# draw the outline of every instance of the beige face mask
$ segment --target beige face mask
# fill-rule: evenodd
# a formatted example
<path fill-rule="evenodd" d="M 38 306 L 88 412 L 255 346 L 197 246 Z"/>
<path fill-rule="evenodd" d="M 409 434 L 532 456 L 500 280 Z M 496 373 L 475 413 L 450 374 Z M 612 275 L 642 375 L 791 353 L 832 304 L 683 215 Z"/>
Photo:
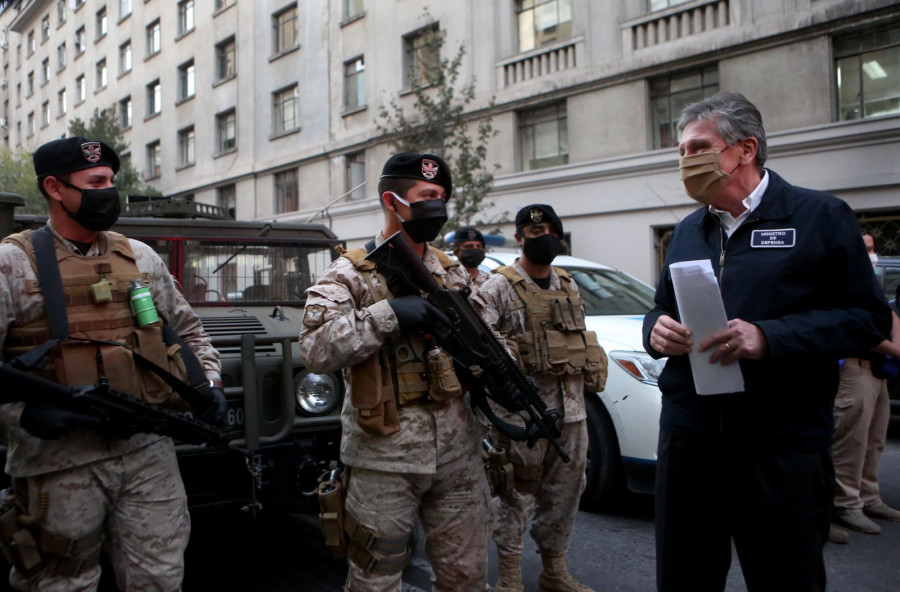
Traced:
<path fill-rule="evenodd" d="M 721 151 L 710 151 L 681 157 L 679 161 L 681 176 L 687 195 L 704 205 L 709 205 L 714 201 L 725 187 L 732 176 L 723 170 L 721 164 Z"/>

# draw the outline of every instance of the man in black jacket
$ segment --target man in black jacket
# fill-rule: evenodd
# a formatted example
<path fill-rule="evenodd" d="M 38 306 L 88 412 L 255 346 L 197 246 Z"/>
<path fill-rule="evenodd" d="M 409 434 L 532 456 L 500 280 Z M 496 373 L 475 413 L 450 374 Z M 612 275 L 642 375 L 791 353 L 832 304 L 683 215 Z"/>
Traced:
<path fill-rule="evenodd" d="M 825 590 L 825 572 L 822 551 L 828 532 L 834 474 L 829 452 L 833 427 L 832 409 L 838 382 L 838 359 L 852 352 L 873 347 L 890 334 L 890 312 L 875 283 L 855 217 L 847 204 L 828 194 L 793 186 L 764 166 L 768 149 L 760 112 L 740 94 L 721 93 L 683 109 L 681 120 L 680 167 L 687 194 L 705 206 L 685 218 L 674 231 L 656 294 L 656 306 L 644 319 L 644 346 L 654 358 L 670 356 L 659 383 L 663 393 L 656 492 L 657 579 L 659 590 L 723 591 L 734 541 L 749 590 Z M 717 275 L 729 324 L 700 343 L 693 342 L 690 328 L 680 323 L 669 267 L 673 262 L 710 259 Z M 727 365 L 739 362 L 745 385 L 743 393 L 697 396 L 687 353 L 693 348 L 709 354 L 708 363 Z"/>

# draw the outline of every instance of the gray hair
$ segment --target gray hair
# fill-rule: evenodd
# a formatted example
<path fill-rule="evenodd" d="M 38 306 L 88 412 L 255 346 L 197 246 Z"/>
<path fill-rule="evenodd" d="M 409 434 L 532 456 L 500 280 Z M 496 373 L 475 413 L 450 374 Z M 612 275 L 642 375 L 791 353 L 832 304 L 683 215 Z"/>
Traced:
<path fill-rule="evenodd" d="M 718 133 L 726 142 L 730 146 L 749 137 L 755 137 L 758 141 L 755 163 L 761 170 L 767 158 L 767 149 L 766 136 L 759 110 L 740 93 L 720 92 L 701 101 L 687 105 L 683 110 L 677 127 L 681 132 L 689 123 L 699 120 L 704 120 L 713 122 L 717 125 Z"/>

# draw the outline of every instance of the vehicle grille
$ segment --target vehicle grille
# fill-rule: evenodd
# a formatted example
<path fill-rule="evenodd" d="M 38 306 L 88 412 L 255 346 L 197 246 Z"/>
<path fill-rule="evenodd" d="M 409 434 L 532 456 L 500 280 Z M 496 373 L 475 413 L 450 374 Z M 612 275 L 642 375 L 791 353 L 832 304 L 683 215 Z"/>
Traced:
<path fill-rule="evenodd" d="M 256 317 L 248 315 L 241 316 L 207 317 L 201 318 L 204 329 L 210 336 L 220 354 L 240 355 L 240 345 L 219 345 L 215 343 L 218 337 L 235 337 L 245 334 L 266 335 L 266 331 L 262 323 Z M 273 344 L 267 344 L 263 345 L 257 344 L 254 350 L 258 353 L 273 353 L 277 350 Z"/>
<path fill-rule="evenodd" d="M 263 387 L 262 407 L 263 417 L 268 421 L 274 421 L 278 419 L 280 412 L 280 378 L 278 374 L 274 372 L 267 372 L 263 377 Z"/>

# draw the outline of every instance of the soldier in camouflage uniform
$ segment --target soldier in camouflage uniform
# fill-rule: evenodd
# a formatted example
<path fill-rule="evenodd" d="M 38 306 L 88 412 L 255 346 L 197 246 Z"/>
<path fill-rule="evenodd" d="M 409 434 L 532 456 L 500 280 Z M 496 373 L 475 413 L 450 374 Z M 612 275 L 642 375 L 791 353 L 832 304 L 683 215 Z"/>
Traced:
<path fill-rule="evenodd" d="M 354 592 L 400 592 L 402 571 L 408 560 L 407 543 L 419 517 L 427 538 L 426 551 L 432 566 L 435 592 L 480 591 L 486 587 L 489 495 L 479 451 L 479 428 L 452 369 L 452 361 L 427 336 L 444 316 L 417 292 L 409 293 L 382 274 L 390 271 L 364 260 L 366 254 L 400 229 L 438 283 L 455 289 L 469 284 L 468 275 L 459 264 L 426 243 L 434 239 L 447 219 L 446 206 L 452 187 L 449 169 L 438 156 L 404 153 L 391 157 L 385 165 L 378 189 L 384 214 L 382 233 L 362 249 L 346 250 L 308 293 L 300 344 L 301 353 L 312 372 L 328 372 L 343 367 L 347 386 L 342 415 L 341 459 L 347 468 L 344 528 L 347 532 L 349 568 L 346 590 Z"/>
<path fill-rule="evenodd" d="M 476 228 L 471 226 L 458 228 L 454 234 L 453 247 L 453 253 L 470 275 L 474 284 L 479 287 L 488 279 L 489 274 L 482 270 L 479 266 L 485 257 L 485 243 L 483 234 Z"/>
<path fill-rule="evenodd" d="M 586 385 L 591 393 L 602 391 L 605 382 L 606 357 L 593 332 L 585 331 L 583 306 L 575 282 L 564 270 L 551 267 L 551 262 L 561 251 L 562 223 L 550 205 L 536 204 L 521 209 L 516 216 L 516 239 L 524 252 L 514 265 L 498 268 L 481 287 L 479 296 L 486 304 L 485 318 L 508 342 L 526 373 L 537 381 L 541 398 L 548 408 L 561 411 L 562 419 L 560 442 L 571 456 L 571 462 L 565 464 L 545 440 L 540 440 L 530 449 L 525 442 L 511 442 L 494 427 L 490 431 L 491 439 L 507 448 L 515 472 L 515 487 L 512 492 L 494 499 L 494 540 L 498 547 L 500 576 L 494 592 L 522 592 L 521 554 L 526 523 L 534 508 L 531 534 L 540 549 L 543 567 L 538 581 L 543 590 L 569 592 L 591 592 L 569 574 L 564 559 L 585 480 L 586 455 L 588 446 L 584 397 Z M 498 415 L 512 423 L 516 417 L 499 410 Z"/>
<path fill-rule="evenodd" d="M 39 518 L 32 530 L 45 566 L 30 578 L 12 568 L 9 582 L 18 590 L 51 591 L 96 590 L 100 577 L 99 557 L 101 546 L 108 552 L 120 590 L 180 591 L 190 526 L 185 494 L 171 438 L 143 433 L 120 439 L 107 438 L 84 426 L 95 422 L 90 417 L 28 400 L 0 405 L 0 421 L 8 426 L 7 473 L 13 477 L 17 498 L 27 497 L 28 513 Z M 184 379 L 184 367 L 179 372 L 174 348 L 160 341 L 161 328 L 138 328 L 127 301 L 127 281 L 140 278 L 149 287 L 158 313 L 196 354 L 211 384 L 198 389 L 209 401 L 208 418 L 219 421 L 225 414 L 225 399 L 221 389 L 218 355 L 196 316 L 177 289 L 163 261 L 149 246 L 108 231 L 119 215 L 119 197 L 113 182 L 120 160 L 107 144 L 74 137 L 43 144 L 33 155 L 39 188 L 48 200 L 50 238 L 58 261 L 70 337 L 109 341 L 125 334 L 129 346 L 152 359 L 161 350 L 163 364 L 169 351 L 174 355 L 169 370 Z M 35 260 L 33 236 L 41 230 L 9 236 L 0 247 L 0 341 L 6 362 L 51 339 L 51 328 Z M 185 404 L 155 377 L 135 368 L 130 349 L 109 343 L 68 340 L 50 350 L 50 362 L 42 372 L 43 377 L 71 386 L 93 384 L 100 375 L 106 376 L 111 386 L 152 402 L 181 407 Z M 97 285 L 108 289 L 99 296 L 90 296 Z"/>

